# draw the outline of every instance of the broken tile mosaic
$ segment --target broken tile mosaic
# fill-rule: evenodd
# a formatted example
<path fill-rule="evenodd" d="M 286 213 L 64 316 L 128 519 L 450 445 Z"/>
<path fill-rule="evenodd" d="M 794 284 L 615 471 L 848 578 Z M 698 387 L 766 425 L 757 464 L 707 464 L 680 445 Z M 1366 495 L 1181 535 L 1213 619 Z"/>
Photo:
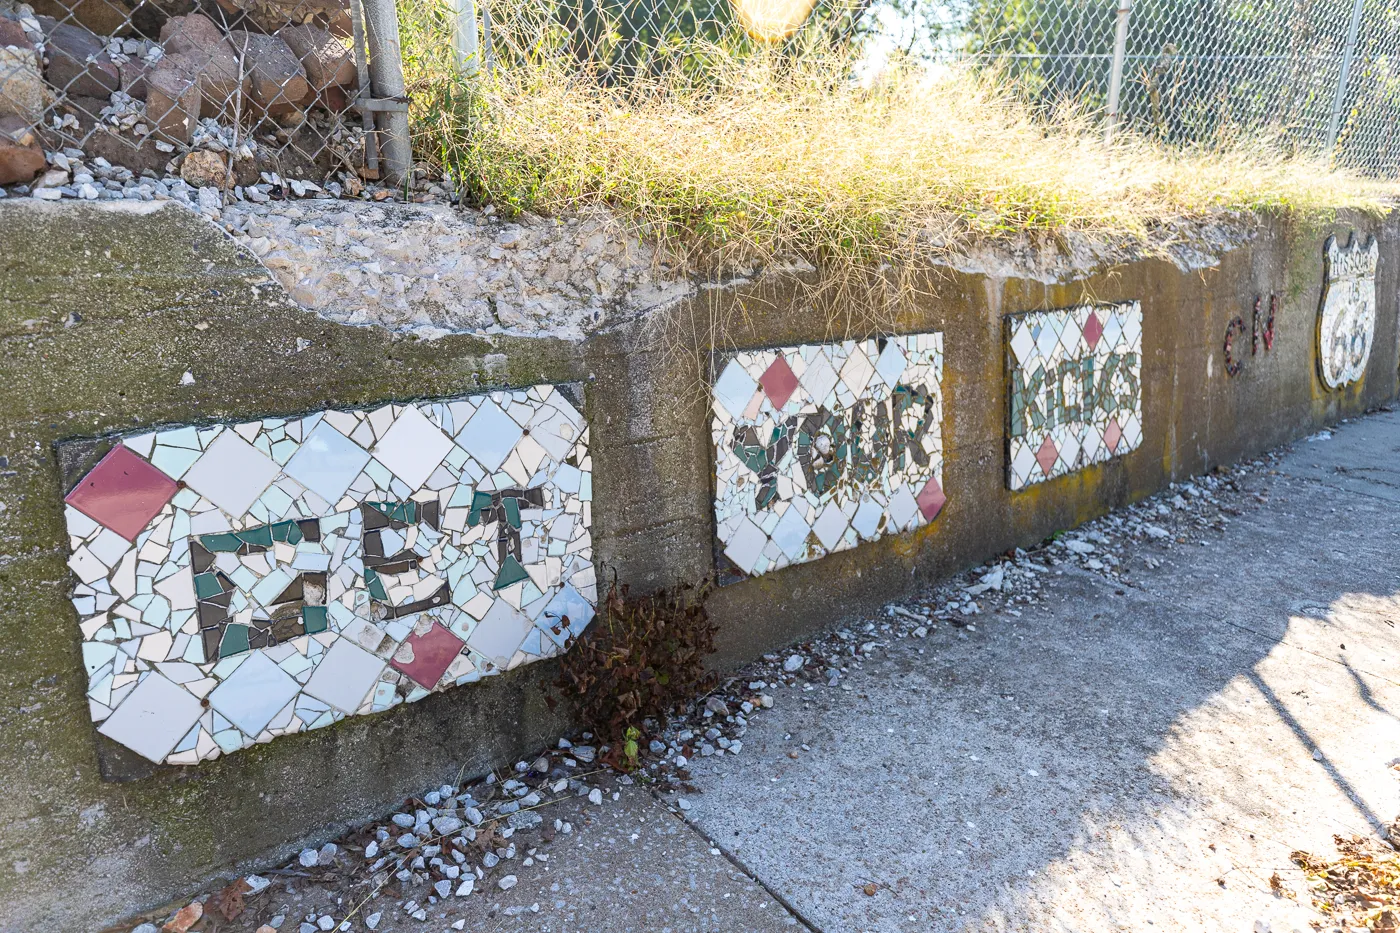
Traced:
<path fill-rule="evenodd" d="M 1141 445 L 1142 437 L 1141 363 L 1142 319 L 1140 302 L 1107 305 L 1084 305 L 1073 308 L 1011 315 L 1006 318 L 1009 385 L 1007 482 L 1012 491 L 1125 454 Z"/>
<path fill-rule="evenodd" d="M 1376 323 L 1376 273 L 1379 253 L 1377 240 L 1373 236 L 1364 246 L 1354 233 L 1348 246 L 1342 248 L 1334 237 L 1329 237 L 1325 246 L 1325 276 L 1318 332 L 1318 362 L 1321 379 L 1327 388 L 1337 389 L 1361 379 L 1369 359 Z"/>
<path fill-rule="evenodd" d="M 65 496 L 90 711 L 101 733 L 153 761 L 186 765 L 355 715 L 372 713 L 558 653 L 591 622 L 597 592 L 591 547 L 591 465 L 586 424 L 565 390 L 549 385 L 451 399 L 225 425 L 174 428 L 123 437 Z"/>
<path fill-rule="evenodd" d="M 889 534 L 907 531 L 934 520 L 946 500 L 942 487 L 942 334 L 930 333 L 868 340 L 742 352 L 716 359 L 713 389 L 713 437 L 716 453 L 716 547 L 724 579 L 740 578 L 819 558 Z"/>

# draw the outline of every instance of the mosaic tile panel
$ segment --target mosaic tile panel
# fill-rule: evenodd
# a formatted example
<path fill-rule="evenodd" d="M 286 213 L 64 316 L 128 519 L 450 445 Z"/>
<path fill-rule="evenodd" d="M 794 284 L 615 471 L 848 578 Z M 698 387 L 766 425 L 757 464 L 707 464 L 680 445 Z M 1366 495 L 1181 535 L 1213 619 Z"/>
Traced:
<path fill-rule="evenodd" d="M 123 438 L 75 484 L 65 499 L 91 715 L 101 733 L 154 762 L 189 765 L 281 736 L 376 712 L 559 653 L 593 618 L 596 590 L 591 548 L 591 472 L 587 426 L 566 388 L 543 385 L 524 390 L 229 425 L 177 427 Z"/>
<path fill-rule="evenodd" d="M 743 352 L 717 359 L 713 390 L 713 439 L 716 450 L 716 546 L 725 577 L 752 575 L 819 558 L 889 534 L 911 530 L 936 518 L 946 499 L 942 487 L 942 334 L 927 334 Z"/>
<path fill-rule="evenodd" d="M 1142 310 L 1138 302 L 1109 305 L 1084 305 L 1072 308 L 1007 316 L 1009 396 L 1008 403 L 1008 485 L 1013 491 L 1135 450 L 1142 442 L 1141 367 Z"/>
<path fill-rule="evenodd" d="M 1364 246 L 1354 234 L 1347 247 L 1340 247 L 1335 237 L 1328 237 L 1325 248 L 1325 272 L 1322 303 L 1319 316 L 1318 339 L 1319 372 L 1323 382 L 1329 389 L 1337 389 L 1361 379 L 1368 361 L 1374 335 L 1376 316 L 1376 290 L 1375 279 L 1378 261 L 1378 244 L 1373 236 Z"/>

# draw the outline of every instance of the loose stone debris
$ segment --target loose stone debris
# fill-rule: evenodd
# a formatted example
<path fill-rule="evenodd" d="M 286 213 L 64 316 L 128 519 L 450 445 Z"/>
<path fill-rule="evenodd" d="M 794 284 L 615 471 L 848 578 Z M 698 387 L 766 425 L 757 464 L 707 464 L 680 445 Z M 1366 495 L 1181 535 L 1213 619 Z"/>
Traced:
<path fill-rule="evenodd" d="M 692 783 L 688 765 L 697 757 L 740 755 L 751 718 L 779 703 L 818 689 L 849 689 L 842 681 L 854 670 L 903 641 L 916 652 L 937 652 L 940 638 L 967 639 L 981 621 L 1033 611 L 1044 599 L 1049 578 L 1069 573 L 1091 573 L 1107 579 L 1121 594 L 1137 585 L 1133 582 L 1137 569 L 1157 567 L 1172 549 L 1209 544 L 1235 517 L 1268 503 L 1268 477 L 1282 452 L 1175 484 L 1153 497 L 1053 537 L 1035 549 L 1015 549 L 934 587 L 918 598 L 888 605 L 878 616 L 793 646 L 791 652 L 769 654 L 723 681 L 711 694 L 696 699 L 683 714 L 665 725 L 649 720 L 637 771 L 621 774 L 595 762 L 609 750 L 588 733 L 558 740 L 557 747 L 461 786 L 442 785 L 413 798 L 393 814 L 320 847 L 304 849 L 287 865 L 234 881 L 246 884 L 247 909 L 274 931 L 375 930 L 390 915 L 461 928 L 451 922 L 452 905 L 474 897 L 491 898 L 516 886 L 527 874 L 544 870 L 576 829 L 570 822 L 550 816 L 550 807 L 566 801 L 586 800 L 591 808 L 605 808 L 619 797 L 612 788 L 639 782 L 684 820 L 701 789 Z M 136 927 L 136 933 L 171 932 L 178 915 L 173 908 L 209 910 L 217 891 L 172 908 L 156 920 L 162 927 Z M 318 905 L 301 917 L 273 913 L 284 899 L 266 894 L 301 892 L 301 903 Z M 502 910 L 500 916 L 532 916 L 550 904 Z"/>
<path fill-rule="evenodd" d="M 193 151 L 161 175 L 149 170 L 139 173 L 75 149 L 46 153 L 51 167 L 29 185 L 11 186 L 8 197 L 166 203 L 185 208 L 209 220 L 259 260 L 298 305 L 327 319 L 352 325 L 377 326 L 430 339 L 452 333 L 499 334 L 577 338 L 606 324 L 668 305 L 694 292 L 694 283 L 624 231 L 614 219 L 598 211 L 554 218 L 526 216 L 504 221 L 491 206 L 478 210 L 459 206 L 444 188 L 419 182 L 409 203 L 387 189 L 362 186 L 348 174 L 320 184 L 264 172 L 256 184 L 225 189 L 227 175 L 220 153 Z"/>

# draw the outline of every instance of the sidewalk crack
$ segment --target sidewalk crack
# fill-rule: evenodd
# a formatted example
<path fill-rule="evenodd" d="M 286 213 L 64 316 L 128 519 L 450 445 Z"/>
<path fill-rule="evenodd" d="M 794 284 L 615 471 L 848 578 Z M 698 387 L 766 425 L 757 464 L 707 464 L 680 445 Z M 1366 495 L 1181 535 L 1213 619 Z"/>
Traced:
<path fill-rule="evenodd" d="M 648 785 L 647 789 L 658 806 L 666 812 L 679 820 L 682 824 L 701 838 L 712 848 L 718 850 L 725 859 L 758 885 L 811 933 L 825 933 L 822 929 L 811 920 L 781 893 L 768 883 L 726 847 L 714 839 L 696 824 L 674 809 L 667 801 L 663 800 L 656 789 Z"/>

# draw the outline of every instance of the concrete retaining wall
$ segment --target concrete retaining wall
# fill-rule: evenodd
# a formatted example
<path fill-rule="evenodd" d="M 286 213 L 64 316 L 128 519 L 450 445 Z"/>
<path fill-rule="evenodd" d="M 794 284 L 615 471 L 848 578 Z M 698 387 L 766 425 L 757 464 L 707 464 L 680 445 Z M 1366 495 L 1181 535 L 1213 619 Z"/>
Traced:
<path fill-rule="evenodd" d="M 0 382 L 0 763 L 7 790 L 0 798 L 0 930 L 86 930 L 179 894 L 270 849 L 330 835 L 428 785 L 515 759 L 569 727 L 544 701 L 554 668 L 547 661 L 391 710 L 123 784 L 100 776 L 71 591 L 56 442 L 162 424 L 228 421 L 549 382 L 583 382 L 594 463 L 594 556 L 600 571 L 645 588 L 702 578 L 714 571 L 713 464 L 707 354 L 666 350 L 657 316 L 618 323 L 579 341 L 456 335 L 431 341 L 328 322 L 293 306 L 261 265 L 205 221 L 176 207 L 144 212 L 77 205 L 0 204 L 0 324 L 5 376 Z M 949 499 L 936 520 L 916 530 L 718 589 L 709 604 L 721 627 L 719 664 L 731 665 L 890 600 L 993 554 L 1029 543 L 1157 490 L 1170 481 L 1253 454 L 1396 397 L 1399 222 L 1350 216 L 1323 230 L 1269 222 L 1205 269 L 1185 270 L 1165 259 L 1140 260 L 1064 284 L 954 272 L 930 274 L 927 298 L 898 323 L 900 333 L 943 332 L 943 486 Z M 1142 444 L 1129 454 L 1014 493 L 1006 488 L 1006 314 L 1135 299 L 1142 307 Z M 1324 390 L 1318 376 L 1316 332 L 1326 237 L 1354 232 L 1380 240 L 1377 323 L 1365 379 L 1341 391 Z M 702 290 L 667 312 L 680 320 L 726 320 L 729 348 L 819 343 L 861 324 L 856 308 L 812 306 L 789 280 Z M 1252 355 L 1248 335 L 1235 338 L 1239 374 L 1227 374 L 1222 345 L 1230 322 L 1272 294 L 1279 298 L 1273 347 Z"/>

